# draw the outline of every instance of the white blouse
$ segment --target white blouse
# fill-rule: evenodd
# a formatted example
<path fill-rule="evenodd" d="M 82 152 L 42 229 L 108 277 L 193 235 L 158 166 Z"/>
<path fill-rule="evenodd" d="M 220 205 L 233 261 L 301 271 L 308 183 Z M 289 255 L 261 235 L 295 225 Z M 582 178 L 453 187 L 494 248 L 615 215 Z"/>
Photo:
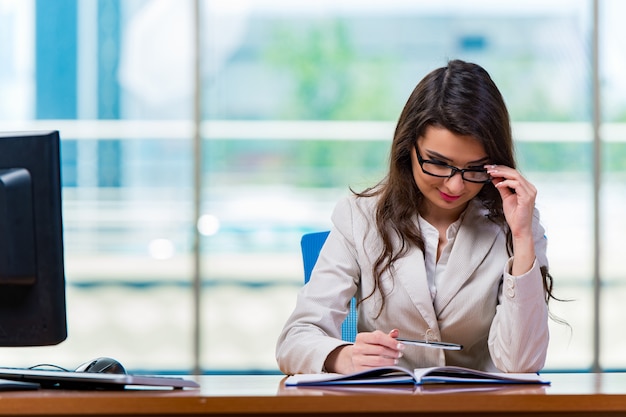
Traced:
<path fill-rule="evenodd" d="M 425 246 L 424 254 L 427 279 L 432 301 L 434 302 L 437 294 L 437 288 L 447 283 L 441 281 L 441 277 L 445 270 L 458 231 L 462 221 L 463 215 L 448 227 L 446 233 L 447 242 L 442 250 L 439 260 L 437 262 L 437 250 L 439 242 L 439 234 L 438 230 L 420 215 L 418 219 L 419 226 L 421 231 Z"/>

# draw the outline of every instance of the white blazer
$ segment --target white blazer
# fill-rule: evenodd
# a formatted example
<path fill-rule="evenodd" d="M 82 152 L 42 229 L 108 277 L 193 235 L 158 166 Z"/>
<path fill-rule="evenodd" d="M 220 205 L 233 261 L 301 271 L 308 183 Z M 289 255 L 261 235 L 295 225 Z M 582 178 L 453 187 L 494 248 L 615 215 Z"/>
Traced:
<path fill-rule="evenodd" d="M 515 372 L 537 372 L 544 366 L 549 339 L 548 312 L 539 266 L 548 265 L 546 257 L 546 240 L 536 209 L 533 226 L 536 260 L 531 270 L 522 276 L 509 275 L 511 259 L 506 250 L 506 237 L 503 229 L 485 217 L 487 211 L 476 200 L 468 206 L 459 229 L 443 276 L 437 280 L 441 284 L 433 303 L 428 286 L 423 253 L 415 247 L 393 265 L 393 277 L 389 274 L 382 276 L 382 288 L 386 294 L 384 309 L 379 315 L 381 296 L 378 290 L 358 306 L 358 332 L 400 330 L 400 337 L 459 343 L 464 347 L 459 352 L 407 345 L 399 364 L 408 368 L 455 365 L 490 371 Z M 341 340 L 341 325 L 348 312 L 349 301 L 354 296 L 360 301 L 372 292 L 374 283 L 372 267 L 382 248 L 374 220 L 377 198 L 359 198 L 351 195 L 338 203 L 332 216 L 333 226 L 318 259 L 309 282 L 299 292 L 296 306 L 279 337 L 276 348 L 276 358 L 281 371 L 287 374 L 323 372 L 323 365 L 330 352 L 347 342 Z"/>

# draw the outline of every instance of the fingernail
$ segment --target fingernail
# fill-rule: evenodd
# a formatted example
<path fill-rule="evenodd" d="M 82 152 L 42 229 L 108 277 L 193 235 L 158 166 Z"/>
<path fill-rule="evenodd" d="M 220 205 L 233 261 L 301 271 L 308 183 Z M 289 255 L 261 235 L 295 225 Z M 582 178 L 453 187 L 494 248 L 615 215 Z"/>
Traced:
<path fill-rule="evenodd" d="M 397 346 L 397 350 L 400 350 L 401 351 L 405 349 L 405 345 L 401 343 L 398 343 Z"/>
<path fill-rule="evenodd" d="M 398 359 L 403 357 L 403 352 L 398 352 L 398 356 L 397 357 Z"/>
<path fill-rule="evenodd" d="M 399 363 L 398 359 L 394 359 L 394 365 L 397 365 Z"/>

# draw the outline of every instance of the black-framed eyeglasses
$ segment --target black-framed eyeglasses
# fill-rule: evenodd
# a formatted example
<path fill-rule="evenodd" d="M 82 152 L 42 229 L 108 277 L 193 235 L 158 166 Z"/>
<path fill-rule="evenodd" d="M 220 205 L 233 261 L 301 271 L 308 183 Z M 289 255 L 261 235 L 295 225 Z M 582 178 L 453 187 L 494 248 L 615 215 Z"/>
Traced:
<path fill-rule="evenodd" d="M 457 172 L 460 173 L 463 180 L 474 183 L 486 183 L 492 179 L 485 169 L 481 168 L 469 168 L 461 169 L 444 163 L 440 161 L 432 160 L 426 160 L 421 157 L 416 141 L 415 147 L 417 158 L 421 168 L 424 173 L 435 177 L 450 178 L 454 176 Z"/>

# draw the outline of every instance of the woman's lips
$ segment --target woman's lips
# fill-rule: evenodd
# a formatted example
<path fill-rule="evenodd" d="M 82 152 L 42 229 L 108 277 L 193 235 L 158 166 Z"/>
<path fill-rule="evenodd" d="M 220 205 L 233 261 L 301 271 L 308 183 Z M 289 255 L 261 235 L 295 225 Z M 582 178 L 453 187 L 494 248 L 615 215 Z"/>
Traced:
<path fill-rule="evenodd" d="M 442 199 L 448 202 L 453 202 L 459 199 L 461 197 L 459 196 L 452 196 L 440 191 L 440 195 Z"/>

